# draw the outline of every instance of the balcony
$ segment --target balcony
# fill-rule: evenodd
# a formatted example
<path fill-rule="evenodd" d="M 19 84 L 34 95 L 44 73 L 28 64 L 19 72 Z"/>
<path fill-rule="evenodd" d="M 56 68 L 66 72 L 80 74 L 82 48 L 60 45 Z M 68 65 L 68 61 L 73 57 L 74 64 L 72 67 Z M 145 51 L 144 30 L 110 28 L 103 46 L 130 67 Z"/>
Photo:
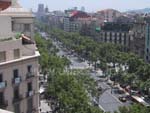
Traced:
<path fill-rule="evenodd" d="M 33 91 L 28 91 L 27 93 L 27 97 L 30 97 L 34 95 L 34 91 L 32 90 Z"/>
<path fill-rule="evenodd" d="M 20 84 L 21 82 L 21 77 L 16 77 L 18 78 L 13 78 L 12 80 L 12 84 Z"/>
<path fill-rule="evenodd" d="M 21 95 L 18 96 L 13 98 L 13 103 L 15 103 L 20 102 L 23 98 L 23 96 Z"/>
<path fill-rule="evenodd" d="M 5 109 L 8 105 L 8 101 L 2 101 L 0 104 L 0 108 L 3 109 Z"/>
<path fill-rule="evenodd" d="M 7 86 L 7 82 L 6 81 L 4 82 L 0 82 L 0 89 L 2 89 L 6 87 Z"/>
<path fill-rule="evenodd" d="M 33 72 L 28 72 L 26 75 L 26 79 L 29 79 L 34 77 L 35 76 Z"/>

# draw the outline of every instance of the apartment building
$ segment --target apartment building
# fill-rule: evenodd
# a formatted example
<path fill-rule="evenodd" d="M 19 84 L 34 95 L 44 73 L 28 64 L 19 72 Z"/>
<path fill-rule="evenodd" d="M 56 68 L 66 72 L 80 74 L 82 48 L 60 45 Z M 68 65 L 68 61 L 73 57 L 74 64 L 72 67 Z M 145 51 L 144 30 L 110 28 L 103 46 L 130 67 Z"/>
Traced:
<path fill-rule="evenodd" d="M 0 11 L 0 16 L 9 17 L 10 17 L 11 21 L 10 20 L 11 24 L 11 25 L 9 29 L 11 29 L 13 33 L 22 33 L 29 37 L 30 38 L 32 38 L 34 34 L 34 24 L 33 26 L 34 15 L 29 11 L 21 7 L 19 3 L 15 1 L 18 1 L 16 0 L 12 0 L 11 6 L 8 8 L 4 10 Z M 0 35 L 4 36 L 8 36 L 8 33 L 5 33 L 7 30 L 4 29 L 5 27 L 6 26 L 2 26 L 4 27 L 3 29 L 4 33 L 2 31 Z"/>
<path fill-rule="evenodd" d="M 100 41 L 103 42 L 110 43 L 119 44 L 125 46 L 127 49 L 128 47 L 128 51 L 129 50 L 131 39 L 130 34 L 129 36 L 129 32 L 121 32 L 109 31 L 111 32 L 107 31 L 101 31 L 100 34 Z"/>
<path fill-rule="evenodd" d="M 149 17 L 141 17 L 135 20 L 137 21 L 131 24 L 122 24 L 122 26 L 119 22 L 119 24 L 114 23 L 110 23 L 105 25 L 100 32 L 100 35 L 98 40 L 102 42 L 106 42 L 111 43 L 120 44 L 126 47 L 126 48 L 145 60 L 148 64 L 150 61 L 150 24 Z"/>
<path fill-rule="evenodd" d="M 125 47 L 125 50 L 130 50 L 131 44 L 131 40 L 132 42 L 133 38 L 130 33 L 130 29 L 134 26 L 132 24 L 128 24 L 118 23 L 113 22 L 109 23 L 105 23 L 104 26 L 102 26 L 100 31 L 98 41 L 103 42 L 110 43 L 119 44 Z"/>
<path fill-rule="evenodd" d="M 130 34 L 132 38 L 133 36 L 133 40 L 131 42 L 131 48 L 130 46 L 131 51 L 138 55 L 139 56 L 144 59 L 145 57 L 145 48 L 146 40 L 145 42 L 146 36 L 145 38 L 146 34 L 146 23 L 143 21 L 139 21 L 135 23 L 134 24 L 134 25 L 132 29 L 130 30 Z"/>
<path fill-rule="evenodd" d="M 148 23 L 146 24 L 146 28 L 145 41 L 145 60 L 150 63 L 150 23 Z"/>
<path fill-rule="evenodd" d="M 95 14 L 96 18 L 98 18 L 104 22 L 114 22 L 115 19 L 123 15 L 122 13 L 116 10 L 112 9 L 107 9 L 99 11 Z"/>
<path fill-rule="evenodd" d="M 90 24 L 91 22 L 91 18 L 87 13 L 80 11 L 74 11 L 72 12 L 68 15 L 65 17 L 64 18 L 64 31 L 71 32 L 79 32 L 83 24 Z"/>
<path fill-rule="evenodd" d="M 14 112 L 15 113 L 39 113 L 39 93 L 38 76 L 39 72 L 38 71 L 39 68 L 38 59 L 40 55 L 33 40 L 34 33 L 33 28 L 33 19 L 34 17 L 30 11 L 24 9 L 20 6 L 16 0 L 12 0 L 11 6 L 8 8 L 4 10 L 0 11 L 0 65 L 0 108 L 3 109 Z"/>

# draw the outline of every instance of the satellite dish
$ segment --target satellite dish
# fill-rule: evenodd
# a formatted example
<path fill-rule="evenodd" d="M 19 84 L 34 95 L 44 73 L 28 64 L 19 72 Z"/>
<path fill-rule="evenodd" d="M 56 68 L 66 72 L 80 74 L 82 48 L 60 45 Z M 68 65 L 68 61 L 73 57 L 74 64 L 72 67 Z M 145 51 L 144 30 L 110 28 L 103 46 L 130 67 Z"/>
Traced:
<path fill-rule="evenodd" d="M 10 5 L 11 7 L 12 0 L 0 0 L 0 11 L 7 9 Z"/>

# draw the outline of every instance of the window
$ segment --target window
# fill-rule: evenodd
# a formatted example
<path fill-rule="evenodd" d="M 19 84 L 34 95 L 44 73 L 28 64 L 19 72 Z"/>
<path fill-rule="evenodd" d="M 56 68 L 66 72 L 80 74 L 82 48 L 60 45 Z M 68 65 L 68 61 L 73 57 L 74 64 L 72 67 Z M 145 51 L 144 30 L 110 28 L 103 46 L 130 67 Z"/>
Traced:
<path fill-rule="evenodd" d="M 16 87 L 14 89 L 14 97 L 15 99 L 19 98 L 19 89 L 20 88 Z"/>
<path fill-rule="evenodd" d="M 2 52 L 0 52 L 0 62 L 2 62 L 6 61 L 6 52 L 4 51 Z"/>
<path fill-rule="evenodd" d="M 20 50 L 18 49 L 14 49 L 14 59 L 20 58 Z"/>
<path fill-rule="evenodd" d="M 28 112 L 28 113 L 32 113 L 33 105 L 33 99 L 32 98 L 28 98 L 27 104 Z"/>
<path fill-rule="evenodd" d="M 112 33 L 110 31 L 110 42 L 112 42 Z"/>
<path fill-rule="evenodd" d="M 13 70 L 13 74 L 14 78 L 17 78 L 19 75 L 18 69 L 14 69 L 16 70 Z"/>
<path fill-rule="evenodd" d="M 15 31 L 14 26 L 14 21 L 11 22 L 12 26 L 12 31 Z"/>
<path fill-rule="evenodd" d="M 4 74 L 0 73 L 0 82 L 3 82 L 3 75 Z"/>
<path fill-rule="evenodd" d="M 32 71 L 32 65 L 28 65 L 27 68 L 27 70 L 30 74 Z"/>
<path fill-rule="evenodd" d="M 24 31 L 31 31 L 30 28 L 30 24 L 24 24 Z"/>
<path fill-rule="evenodd" d="M 147 53 L 149 53 L 149 49 L 148 48 L 146 49 Z"/>
<path fill-rule="evenodd" d="M 147 55 L 146 58 L 147 62 L 149 59 L 149 57 Z"/>
<path fill-rule="evenodd" d="M 4 101 L 3 102 L 4 98 L 3 92 L 0 92 L 0 105 L 3 105 Z"/>
<path fill-rule="evenodd" d="M 20 104 L 18 103 L 16 104 L 14 104 L 14 112 L 16 113 L 20 113 Z"/>
<path fill-rule="evenodd" d="M 32 82 L 31 82 L 29 83 L 28 84 L 28 91 L 32 91 Z"/>

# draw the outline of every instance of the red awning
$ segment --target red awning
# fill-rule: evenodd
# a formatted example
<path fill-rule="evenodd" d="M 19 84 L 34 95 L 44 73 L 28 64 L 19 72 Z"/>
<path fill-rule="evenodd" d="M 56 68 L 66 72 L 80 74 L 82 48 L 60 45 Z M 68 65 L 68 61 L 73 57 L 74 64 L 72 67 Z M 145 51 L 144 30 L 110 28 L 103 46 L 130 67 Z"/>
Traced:
<path fill-rule="evenodd" d="M 22 43 L 25 44 L 34 44 L 34 42 L 28 37 L 23 34 L 21 35 L 22 41 Z"/>

